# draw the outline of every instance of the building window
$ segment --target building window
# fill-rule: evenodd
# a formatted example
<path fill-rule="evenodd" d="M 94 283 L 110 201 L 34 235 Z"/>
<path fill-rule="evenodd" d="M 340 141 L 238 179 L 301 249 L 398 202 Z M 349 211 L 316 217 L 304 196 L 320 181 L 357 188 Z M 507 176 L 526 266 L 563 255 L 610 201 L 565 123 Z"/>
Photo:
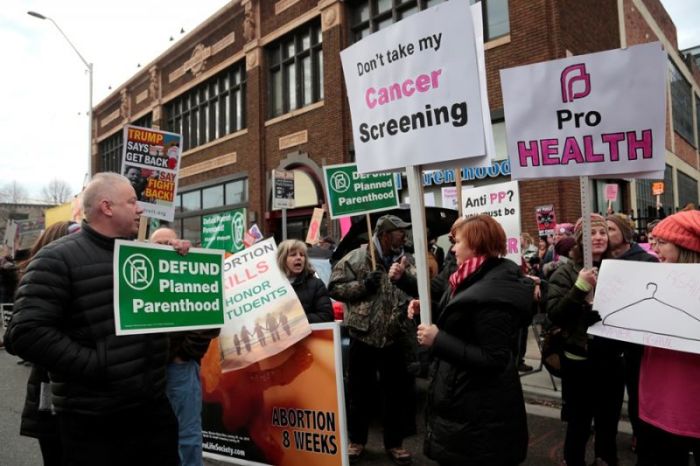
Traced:
<path fill-rule="evenodd" d="M 295 109 L 300 108 L 323 99 L 323 74 L 322 33 L 319 21 L 314 21 L 299 28 L 270 45 L 267 49 L 267 54 L 270 72 L 269 77 L 269 117 L 276 117 Z"/>
<path fill-rule="evenodd" d="M 123 131 L 118 131 L 118 132 L 99 143 L 98 148 L 101 159 L 101 164 L 100 171 L 120 172 L 123 144 Z"/>
<path fill-rule="evenodd" d="M 247 178 L 242 177 L 234 179 L 214 180 L 214 182 L 200 187 L 183 187 L 177 196 L 175 222 L 172 226 L 181 238 L 187 239 L 196 245 L 201 244 L 201 224 L 203 216 L 215 213 L 222 212 L 246 206 L 248 199 L 248 185 Z"/>
<path fill-rule="evenodd" d="M 664 194 L 660 196 L 662 207 L 660 211 L 657 211 L 656 204 L 656 197 L 652 193 L 652 183 L 659 180 L 639 179 L 636 182 L 637 206 L 638 211 L 636 217 L 638 224 L 638 228 L 645 229 L 647 222 L 659 217 L 660 213 L 662 217 L 673 212 L 673 190 L 672 167 L 666 164 L 664 174 Z"/>
<path fill-rule="evenodd" d="M 167 130 L 183 135 L 183 152 L 235 132 L 245 127 L 246 75 L 243 60 L 178 97 L 165 105 L 167 117 Z"/>
<path fill-rule="evenodd" d="M 688 142 L 695 146 L 693 130 L 693 116 L 691 87 L 674 63 L 669 62 L 671 87 L 672 107 L 672 114 L 674 130 Z"/>
<path fill-rule="evenodd" d="M 693 203 L 697 207 L 700 200 L 698 193 L 698 181 L 688 175 L 680 171 L 677 171 L 678 193 L 679 203 L 678 207 L 683 208 L 689 203 Z"/>
<path fill-rule="evenodd" d="M 357 0 L 349 2 L 350 16 L 351 39 L 353 43 L 358 41 L 372 33 L 382 29 L 415 13 L 444 2 L 446 0 Z M 510 33 L 509 23 L 508 0 L 470 0 L 471 5 L 478 1 L 482 2 L 483 16 L 484 40 L 487 41 Z"/>
<path fill-rule="evenodd" d="M 98 149 L 101 160 L 101 164 L 100 171 L 107 171 L 121 173 L 121 166 L 123 147 L 123 131 L 119 131 L 98 144 Z M 131 123 L 131 125 L 149 128 L 152 126 L 152 114 L 150 113 Z"/>

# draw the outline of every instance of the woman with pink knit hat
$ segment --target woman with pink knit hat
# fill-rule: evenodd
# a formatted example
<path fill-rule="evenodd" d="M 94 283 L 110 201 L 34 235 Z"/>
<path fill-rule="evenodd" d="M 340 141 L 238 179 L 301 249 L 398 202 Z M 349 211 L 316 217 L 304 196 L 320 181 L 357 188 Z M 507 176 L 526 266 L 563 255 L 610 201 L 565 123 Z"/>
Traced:
<path fill-rule="evenodd" d="M 696 466 L 700 463 L 700 355 L 648 346 L 644 350 L 640 372 L 639 391 L 639 416 L 641 420 L 638 451 L 638 466 L 663 466 L 688 465 L 689 451 L 693 452 Z M 666 218 L 653 228 L 652 233 L 656 240 L 655 251 L 662 263 L 700 263 L 700 210 L 679 212 Z"/>
<path fill-rule="evenodd" d="M 603 259 L 609 257 L 608 227 L 604 218 L 597 214 L 591 214 L 591 247 L 594 268 L 583 268 L 583 221 L 579 218 L 574 229 L 575 245 L 569 253 L 571 260 L 559 266 L 550 278 L 547 302 L 547 310 L 550 320 L 561 328 L 565 337 L 564 351 L 561 358 L 562 374 L 562 419 L 568 421 L 564 446 L 564 456 L 567 466 L 586 466 L 585 452 L 593 421 L 595 421 L 595 464 L 617 466 L 616 434 L 624 392 L 623 367 L 620 343 L 604 338 L 587 336 L 587 328 L 601 318 L 592 308 L 592 298 L 597 280 L 597 268 Z"/>

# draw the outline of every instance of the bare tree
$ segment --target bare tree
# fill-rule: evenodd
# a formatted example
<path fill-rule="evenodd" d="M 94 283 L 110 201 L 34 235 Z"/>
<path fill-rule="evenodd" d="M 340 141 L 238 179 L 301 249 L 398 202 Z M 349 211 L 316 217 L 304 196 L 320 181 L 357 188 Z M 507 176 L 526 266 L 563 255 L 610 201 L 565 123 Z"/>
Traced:
<path fill-rule="evenodd" d="M 67 201 L 71 198 L 71 189 L 68 183 L 62 180 L 54 178 L 42 190 L 42 196 L 47 202 L 55 204 L 61 204 Z"/>
<path fill-rule="evenodd" d="M 9 183 L 7 183 L 0 188 L 0 201 L 7 203 L 16 204 L 24 202 L 28 199 L 28 194 L 26 189 L 15 180 Z"/>

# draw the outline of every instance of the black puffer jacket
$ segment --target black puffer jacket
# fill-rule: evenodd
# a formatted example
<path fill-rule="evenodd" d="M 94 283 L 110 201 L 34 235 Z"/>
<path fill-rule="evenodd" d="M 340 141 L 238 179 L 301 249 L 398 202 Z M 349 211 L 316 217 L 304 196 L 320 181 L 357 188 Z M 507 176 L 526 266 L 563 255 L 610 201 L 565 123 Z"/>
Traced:
<path fill-rule="evenodd" d="M 57 417 L 49 410 L 39 410 L 41 388 L 41 384 L 49 382 L 48 374 L 45 370 L 34 365 L 32 369 L 28 380 L 24 407 L 22 413 L 20 428 L 20 435 L 36 438 L 58 438 L 59 431 Z"/>
<path fill-rule="evenodd" d="M 432 347 L 435 362 L 428 400 L 425 451 L 426 455 L 444 465 L 475 465 L 494 466 L 519 463 L 526 459 L 528 436 L 524 401 L 511 342 L 521 323 L 528 318 L 533 297 L 534 285 L 532 281 L 523 277 L 518 266 L 506 259 L 488 259 L 477 271 L 460 284 L 454 297 L 448 291 L 442 299 L 442 309 L 437 325 L 440 330 Z"/>
<path fill-rule="evenodd" d="M 291 283 L 303 307 L 307 317 L 310 323 L 332 322 L 334 319 L 334 314 L 328 291 L 323 281 L 313 274 L 301 274 L 294 279 Z"/>
<path fill-rule="evenodd" d="M 81 231 L 64 237 L 41 249 L 28 267 L 18 287 L 13 318 L 7 332 L 7 347 L 9 351 L 48 370 L 52 381 L 52 400 L 57 411 L 90 414 L 105 414 L 146 405 L 165 396 L 165 371 L 168 355 L 168 336 L 163 334 L 116 336 L 113 306 L 113 261 L 114 239 L 104 237 L 84 222 Z"/>

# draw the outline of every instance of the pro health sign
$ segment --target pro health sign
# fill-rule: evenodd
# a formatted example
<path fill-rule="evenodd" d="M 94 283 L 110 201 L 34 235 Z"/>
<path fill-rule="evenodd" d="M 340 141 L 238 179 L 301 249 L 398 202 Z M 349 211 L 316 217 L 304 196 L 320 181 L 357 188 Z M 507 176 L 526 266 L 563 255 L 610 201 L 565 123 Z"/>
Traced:
<path fill-rule="evenodd" d="M 116 239 L 114 259 L 114 310 L 117 335 L 123 335 L 217 328 L 224 324 L 222 271 L 223 267 L 223 251 L 192 248 L 185 257 L 180 255 L 171 247 Z"/>
<path fill-rule="evenodd" d="M 356 164 L 341 164 L 337 165 L 324 166 L 324 176 L 329 213 L 331 219 L 386 210 L 398 207 L 399 201 L 393 173 L 360 174 Z"/>

